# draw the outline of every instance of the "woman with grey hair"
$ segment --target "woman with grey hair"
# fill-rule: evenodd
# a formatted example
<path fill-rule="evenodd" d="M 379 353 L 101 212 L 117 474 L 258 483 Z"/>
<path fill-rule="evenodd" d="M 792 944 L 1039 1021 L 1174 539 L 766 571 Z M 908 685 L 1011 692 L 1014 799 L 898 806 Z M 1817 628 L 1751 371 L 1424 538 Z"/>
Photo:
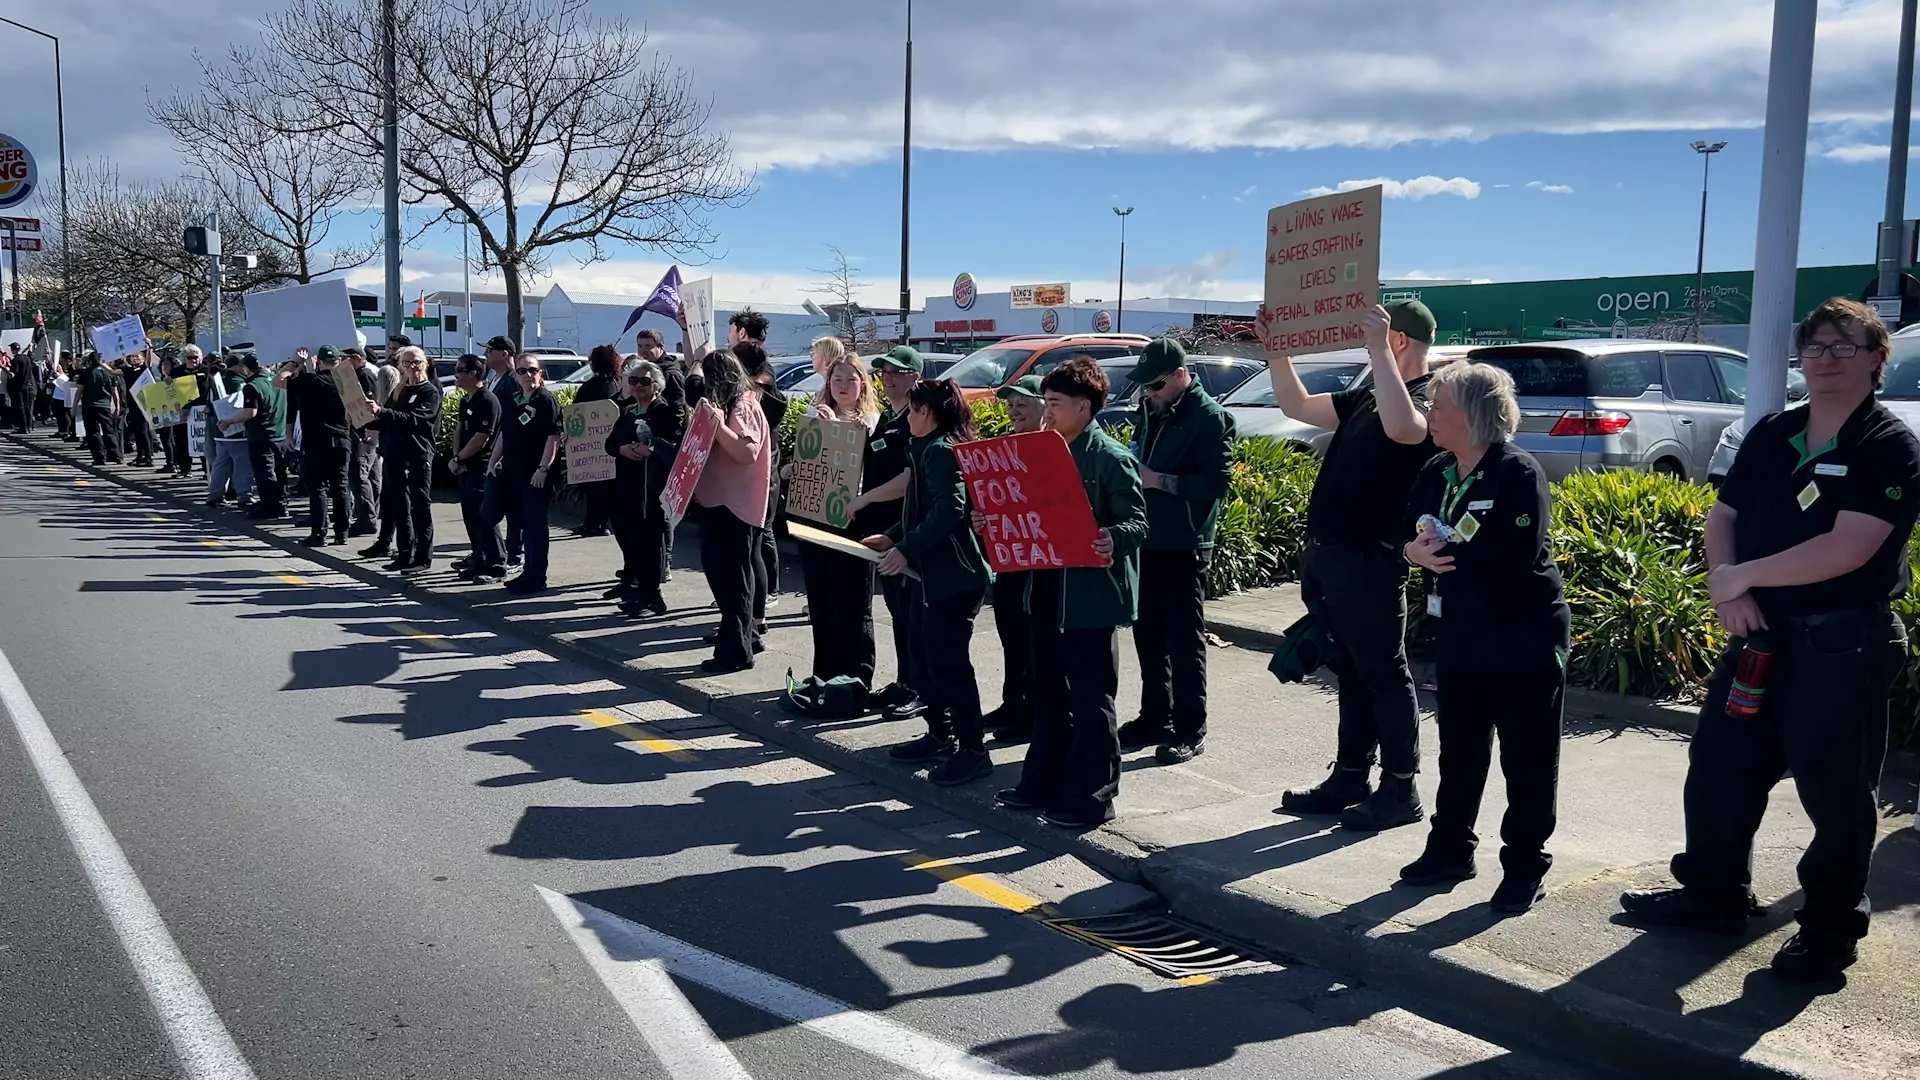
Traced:
<path fill-rule="evenodd" d="M 660 499 L 682 436 L 680 412 L 663 397 L 666 382 L 661 368 L 654 362 L 636 357 L 626 360 L 620 372 L 624 407 L 604 447 L 617 462 L 610 507 L 610 525 L 624 557 L 618 580 L 605 598 L 622 600 L 621 611 L 632 617 L 666 614 L 668 610 L 660 588 L 667 574 L 669 525 Z"/>
<path fill-rule="evenodd" d="M 1557 779 L 1570 620 L 1558 569 L 1548 549 L 1549 487 L 1538 460 L 1510 442 L 1520 420 L 1512 378 L 1496 366 L 1462 361 L 1441 368 L 1430 378 L 1428 428 L 1441 453 L 1424 468 L 1414 484 L 1406 516 L 1404 556 L 1428 575 L 1427 615 L 1438 624 L 1438 722 L 1440 737 L 1440 781 L 1429 838 L 1423 855 L 1400 872 L 1407 885 L 1435 885 L 1475 877 L 1476 822 L 1497 731 L 1509 804 L 1501 826 L 1503 878 L 1491 901 L 1497 911 L 1522 914 L 1545 896 L 1543 880 L 1553 860 L 1543 849 L 1556 824 Z"/>

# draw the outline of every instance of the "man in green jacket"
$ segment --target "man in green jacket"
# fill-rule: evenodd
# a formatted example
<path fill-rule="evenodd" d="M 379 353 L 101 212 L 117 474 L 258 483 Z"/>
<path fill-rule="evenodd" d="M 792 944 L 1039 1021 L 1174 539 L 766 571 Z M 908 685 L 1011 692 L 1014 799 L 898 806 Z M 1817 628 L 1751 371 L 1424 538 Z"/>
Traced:
<path fill-rule="evenodd" d="M 1139 472 L 1131 454 L 1092 422 L 1108 397 L 1108 378 L 1093 360 L 1078 357 L 1057 367 L 1044 378 L 1045 424 L 1067 441 L 1099 530 L 1095 552 L 1108 560 L 1107 566 L 1031 571 L 1026 604 L 1031 620 L 1035 729 L 1019 786 L 999 792 L 999 803 L 1014 809 L 1043 809 L 1046 822 L 1062 828 L 1087 830 L 1113 818 L 1120 777 L 1120 751 L 1115 712 L 1118 672 L 1117 628 L 1132 624 L 1136 616 L 1140 549 L 1149 528 Z"/>
<path fill-rule="evenodd" d="M 247 450 L 259 499 L 246 515 L 251 520 L 273 520 L 284 515 L 283 471 L 280 466 L 280 445 L 287 437 L 284 392 L 262 368 L 257 356 L 251 352 L 239 354 L 238 370 L 243 380 L 241 409 L 220 426 L 228 433 L 243 427 L 247 440 Z"/>
<path fill-rule="evenodd" d="M 122 462 L 118 428 L 120 418 L 124 413 L 124 385 L 97 353 L 89 352 L 86 357 L 86 365 L 81 381 L 81 395 L 86 443 L 95 466 Z"/>
<path fill-rule="evenodd" d="M 1233 418 L 1207 393 L 1186 365 L 1186 350 L 1177 342 L 1163 337 L 1151 343 L 1127 378 L 1142 385 L 1142 408 L 1131 450 L 1139 463 L 1149 527 L 1141 558 L 1140 610 L 1132 634 L 1142 673 L 1141 712 L 1119 730 L 1123 753 L 1159 743 L 1156 758 L 1167 765 L 1188 762 L 1204 751 L 1207 697 L 1207 648 L 1203 618 L 1207 573 L 1221 503 L 1228 493 L 1236 428 Z"/>

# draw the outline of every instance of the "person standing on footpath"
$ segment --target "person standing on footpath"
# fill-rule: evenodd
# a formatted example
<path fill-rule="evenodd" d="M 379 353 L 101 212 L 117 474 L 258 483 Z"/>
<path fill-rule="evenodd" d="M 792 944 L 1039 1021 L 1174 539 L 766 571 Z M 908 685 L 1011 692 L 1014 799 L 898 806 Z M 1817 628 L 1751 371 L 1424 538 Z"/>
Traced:
<path fill-rule="evenodd" d="M 863 492 L 848 503 L 854 529 L 864 536 L 887 533 L 899 521 L 902 501 L 909 481 L 907 449 L 911 438 L 907 404 L 913 388 L 920 383 L 925 361 L 911 346 L 901 345 L 875 360 L 889 411 L 880 418 L 864 450 L 862 474 Z M 882 596 L 890 614 L 896 662 L 896 682 L 870 696 L 869 703 L 879 707 L 884 720 L 903 720 L 920 716 L 927 710 L 923 699 L 924 675 L 917 669 L 909 639 L 910 614 L 907 578 L 881 577 Z"/>
<path fill-rule="evenodd" d="M 307 547 L 325 546 L 330 523 L 334 544 L 346 544 L 350 518 L 348 491 L 352 436 L 345 405 L 334 382 L 333 369 L 343 358 L 336 346 L 320 346 L 313 359 L 313 370 L 303 370 L 294 376 L 288 386 L 288 425 L 298 419 L 302 431 L 301 470 L 309 500 L 310 532 L 298 542 Z"/>
<path fill-rule="evenodd" d="M 1409 569 L 1399 550 L 1401 520 L 1415 476 L 1436 453 L 1424 419 L 1429 350 L 1436 326 L 1431 312 L 1418 301 L 1399 301 L 1370 311 L 1365 324 L 1372 383 L 1329 394 L 1308 395 L 1288 357 L 1267 352 L 1276 401 L 1288 418 L 1334 430 L 1310 497 L 1307 523 L 1308 545 L 1302 561 L 1302 597 L 1342 647 L 1328 664 L 1339 682 L 1338 750 L 1331 774 L 1315 787 L 1285 792 L 1280 809 L 1296 815 L 1339 814 L 1342 827 L 1373 832 L 1419 822 L 1425 814 L 1414 779 L 1419 767 L 1417 702 L 1405 650 L 1405 588 Z M 1383 770 L 1378 791 L 1369 783 L 1376 752 Z M 1270 319 L 1263 307 L 1259 318 L 1263 340 L 1270 341 Z"/>
<path fill-rule="evenodd" d="M 654 362 L 637 358 L 626 360 L 621 373 L 629 398 L 604 447 L 616 464 L 615 492 L 612 504 L 612 526 L 623 557 L 618 596 L 623 614 L 636 618 L 644 614 L 663 616 L 669 611 L 660 587 L 667 568 L 669 525 L 660 497 L 672 469 L 682 435 L 679 411 L 660 394 L 666 377 Z"/>
<path fill-rule="evenodd" d="M 391 521 L 396 548 L 386 570 L 414 574 L 430 569 L 435 536 L 430 490 L 435 438 L 440 420 L 441 391 L 430 376 L 431 367 L 422 349 L 408 344 L 399 348 L 391 358 L 399 372 L 400 384 L 383 406 L 368 398 L 368 405 L 377 409 L 371 426 L 380 432 L 385 471 L 382 488 L 387 501 L 382 517 Z"/>
<path fill-rule="evenodd" d="M 13 351 L 10 374 L 8 378 L 9 389 L 16 415 L 16 433 L 27 434 L 34 429 L 38 399 L 41 391 L 37 366 L 29 353 L 16 347 Z"/>
<path fill-rule="evenodd" d="M 503 413 L 501 437 L 496 442 L 488 472 L 497 477 L 509 526 L 508 564 L 515 562 L 510 542 L 516 525 L 524 544 L 525 562 L 520 575 L 506 582 L 506 590 L 518 594 L 538 593 L 547 590 L 549 542 L 548 522 L 552 489 L 551 472 L 563 441 L 561 408 L 557 399 L 545 386 L 542 360 L 537 355 L 521 354 L 514 361 L 519 391 L 512 399 L 511 411 Z"/>
<path fill-rule="evenodd" d="M 718 421 L 712 450 L 693 493 L 693 501 L 701 507 L 700 547 L 703 570 L 721 616 L 714 640 L 715 655 L 700 665 L 703 673 L 720 674 L 748 670 L 754 666 L 753 655 L 765 648 L 753 629 L 756 531 L 765 527 L 772 454 L 769 445 L 774 436 L 761 410 L 759 393 L 730 349 L 709 353 L 701 360 L 704 392 L 697 407 L 713 413 Z"/>
<path fill-rule="evenodd" d="M 82 405 L 85 443 L 95 466 L 121 463 L 122 458 L 115 429 L 123 400 L 123 387 L 119 385 L 117 376 L 102 361 L 96 352 L 88 352 L 83 361 L 79 398 Z"/>
<path fill-rule="evenodd" d="M 486 343 L 486 360 L 488 372 L 485 389 L 497 397 L 502 423 L 519 414 L 521 386 L 514 369 L 516 357 L 519 353 L 518 345 L 504 336 L 495 336 Z M 524 544 L 519 515 L 508 498 L 503 494 L 495 500 L 498 504 L 495 526 L 505 519 L 504 548 L 507 569 L 513 569 L 522 566 Z"/>
<path fill-rule="evenodd" d="M 189 344 L 181 348 L 167 367 L 167 378 L 172 379 L 192 377 L 197 387 L 195 397 L 187 403 L 187 410 L 208 405 L 205 374 L 202 369 L 204 353 L 199 346 Z M 166 434 L 169 462 L 183 478 L 192 474 L 192 459 L 190 449 L 189 422 L 183 417 L 182 422 L 173 426 Z M 202 472 L 208 471 L 208 461 L 202 460 Z"/>
<path fill-rule="evenodd" d="M 1142 385 L 1142 406 L 1132 450 L 1139 464 L 1150 528 L 1141 554 L 1139 608 L 1132 635 L 1142 674 L 1141 714 L 1119 730 L 1123 753 L 1157 744 L 1156 759 L 1164 764 L 1186 763 L 1204 752 L 1207 700 L 1207 644 L 1204 620 L 1207 574 L 1221 504 L 1228 492 L 1236 423 L 1199 383 L 1186 365 L 1186 349 L 1173 339 L 1161 338 L 1148 345 L 1128 379 Z"/>
<path fill-rule="evenodd" d="M 250 509 L 254 496 L 254 484 L 244 425 L 227 426 L 218 420 L 218 413 L 211 403 L 232 397 L 233 380 L 238 378 L 237 363 L 230 366 L 226 361 L 216 359 L 208 374 L 207 392 L 210 404 L 206 417 L 208 446 L 211 458 L 208 474 L 207 507 L 217 507 L 223 505 L 231 489 L 239 509 Z"/>
<path fill-rule="evenodd" d="M 645 328 L 637 332 L 635 358 L 653 363 L 660 369 L 663 380 L 659 396 L 671 408 L 679 414 L 680 426 L 684 431 L 687 397 L 686 388 L 688 376 L 686 362 L 667 353 L 663 335 L 657 330 Z"/>
<path fill-rule="evenodd" d="M 1889 735 L 1888 696 L 1909 652 L 1903 624 L 1889 606 L 1910 588 L 1905 552 L 1920 508 L 1920 439 L 1874 397 L 1886 378 L 1890 335 L 1871 307 L 1837 297 L 1818 306 L 1797 329 L 1795 343 L 1809 393 L 1808 404 L 1770 415 L 1749 430 L 1707 520 L 1710 597 L 1731 639 L 1711 678 L 1692 744 L 1684 793 L 1687 845 L 1670 866 L 1680 888 L 1628 892 L 1621 898 L 1624 911 L 1641 922 L 1741 934 L 1755 905 L 1751 884 L 1752 844 L 1774 786 L 1790 772 L 1814 833 L 1797 868 L 1803 896 L 1796 932 L 1771 959 L 1774 972 L 1794 981 L 1828 981 L 1853 964 L 1871 922 L 1866 887 L 1877 831 L 1876 793 Z"/>
<path fill-rule="evenodd" d="M 470 556 L 453 563 L 454 569 L 477 583 L 494 583 L 504 578 L 504 555 L 497 522 L 485 514 L 486 466 L 500 429 L 499 398 L 482 387 L 486 371 L 484 360 L 473 354 L 464 354 L 456 363 L 455 381 L 461 392 L 455 448 L 448 467 L 459 486 L 463 522 L 470 544 Z"/>
<path fill-rule="evenodd" d="M 774 541 L 773 530 L 775 519 L 779 511 L 781 486 L 778 433 L 790 402 L 777 386 L 765 350 L 758 341 L 743 337 L 732 349 L 759 398 L 762 413 L 769 430 L 776 434 L 769 445 L 771 473 L 769 477 L 768 504 L 765 522 L 755 539 L 755 593 L 754 614 L 756 635 L 764 635 L 767 629 L 766 614 L 769 607 L 777 606 L 780 577 L 777 545 Z"/>
<path fill-rule="evenodd" d="M 1570 621 L 1559 571 L 1547 546 L 1551 499 L 1545 473 L 1532 455 L 1510 443 L 1521 419 L 1512 377 L 1494 365 L 1459 362 L 1439 370 L 1430 381 L 1429 427 L 1441 453 L 1421 471 L 1403 519 L 1404 557 L 1428 572 L 1427 614 L 1438 623 L 1439 782 L 1431 830 L 1422 855 L 1400 872 L 1400 881 L 1418 887 L 1474 878 L 1475 825 L 1490 764 L 1492 736 L 1498 731 L 1508 806 L 1501 826 L 1503 879 L 1490 901 L 1496 912 L 1521 915 L 1546 896 L 1543 880 L 1553 861 L 1544 846 L 1554 830 Z"/>
<path fill-rule="evenodd" d="M 1030 571 L 996 571 L 990 593 L 996 632 L 1002 648 L 1003 674 L 1001 702 L 984 720 L 996 739 L 1010 744 L 1030 741 L 1034 728 L 1032 683 L 1030 654 L 1032 642 L 1031 617 L 1026 610 L 1026 596 L 1030 579 Z M 1040 431 L 1044 414 L 1040 375 L 1028 375 L 995 391 L 1008 410 L 1011 435 Z"/>
<path fill-rule="evenodd" d="M 352 523 L 349 529 L 349 537 L 373 536 L 379 534 L 381 463 L 378 452 L 378 433 L 370 428 L 353 430 L 349 465 Z M 343 359 L 351 365 L 364 395 L 371 399 L 380 400 L 379 384 L 363 349 L 357 346 L 343 349 Z"/>
<path fill-rule="evenodd" d="M 1093 551 L 1108 562 L 1102 567 L 1030 571 L 1027 609 L 1030 614 L 1036 726 L 1018 786 L 998 792 L 998 803 L 1012 809 L 1039 809 L 1048 823 L 1064 829 L 1090 829 L 1112 819 L 1121 775 L 1115 708 L 1119 666 L 1117 630 L 1136 619 L 1140 548 L 1150 527 L 1135 458 L 1093 421 L 1106 403 L 1110 383 L 1095 361 L 1081 356 L 1061 364 L 1042 379 L 1046 426 L 1066 440 L 1099 530 Z"/>
<path fill-rule="evenodd" d="M 577 404 L 599 401 L 613 401 L 621 397 L 618 381 L 621 358 L 617 349 L 610 345 L 597 345 L 591 350 L 588 362 L 591 374 L 580 386 L 573 400 Z M 584 538 L 606 536 L 609 530 L 614 480 L 578 484 L 584 499 L 584 516 L 581 525 L 571 531 L 574 536 Z"/>
<path fill-rule="evenodd" d="M 381 362 L 371 364 L 365 370 L 373 381 L 374 391 L 368 396 L 377 403 L 385 404 L 393 399 L 401 384 L 401 374 L 396 362 L 397 350 L 410 346 L 410 339 L 404 334 L 389 335 L 386 349 Z M 386 481 L 393 472 L 385 457 L 386 436 L 376 434 L 381 449 L 379 466 L 374 474 L 375 496 L 379 501 L 380 522 L 372 549 L 378 558 L 391 550 L 397 522 L 389 518 L 386 510 L 394 504 L 392 495 L 388 493 Z M 400 505 L 406 505 L 403 492 Z"/>
<path fill-rule="evenodd" d="M 121 359 L 124 394 L 127 404 L 123 414 L 123 431 L 126 444 L 134 456 L 133 465 L 137 467 L 154 467 L 153 454 L 156 446 L 152 427 L 141 403 L 134 397 L 132 387 L 147 372 L 149 365 L 149 352 L 143 351 Z"/>
<path fill-rule="evenodd" d="M 918 577 L 909 579 L 910 646 L 916 651 L 916 666 L 925 676 L 928 733 L 889 751 L 894 760 L 911 763 L 934 762 L 929 781 L 942 786 L 956 786 L 991 774 L 994 766 L 985 748 L 985 731 L 970 647 L 975 621 L 992 578 L 978 534 L 971 524 L 970 503 L 954 446 L 973 440 L 971 410 L 957 386 L 950 379 L 919 383 L 909 394 L 910 464 L 901 520 L 886 534 L 862 539 L 862 545 L 884 554 L 876 570 L 884 577 L 905 577 L 910 568 Z"/>
<path fill-rule="evenodd" d="M 230 419 L 220 424 L 224 431 L 244 430 L 247 454 L 258 499 L 246 515 L 249 520 L 274 520 L 284 515 L 284 488 L 278 466 L 278 446 L 287 439 L 285 394 L 262 369 L 256 353 L 239 354 L 238 365 L 243 384 L 241 388 L 242 406 Z"/>
<path fill-rule="evenodd" d="M 841 676 L 858 679 L 864 692 L 872 689 L 876 658 L 872 605 L 875 577 L 874 564 L 855 555 L 804 542 L 798 545 L 813 645 L 812 676 L 825 682 Z M 827 421 L 861 424 L 868 438 L 879 420 L 879 405 L 866 364 L 856 356 L 847 355 L 836 337 L 814 342 L 814 356 L 837 354 L 826 364 L 824 384 L 811 405 L 814 414 Z M 825 531 L 851 532 L 809 522 Z"/>

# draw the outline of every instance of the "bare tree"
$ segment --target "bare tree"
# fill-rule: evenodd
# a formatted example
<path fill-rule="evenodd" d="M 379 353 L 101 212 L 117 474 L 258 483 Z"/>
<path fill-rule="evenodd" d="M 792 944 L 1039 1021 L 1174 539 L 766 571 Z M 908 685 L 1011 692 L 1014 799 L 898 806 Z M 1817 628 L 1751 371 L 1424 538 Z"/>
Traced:
<path fill-rule="evenodd" d="M 602 22 L 587 13 L 588 0 L 400 0 L 395 48 L 400 72 L 400 157 L 410 199 L 475 227 L 484 260 L 503 271 L 510 337 L 524 336 L 524 276 L 543 269 L 551 249 L 566 247 L 584 265 L 610 258 L 609 244 L 636 244 L 674 255 L 705 253 L 716 241 L 707 215 L 750 196 L 752 181 L 733 167 L 727 136 L 708 131 L 709 107 L 694 95 L 689 74 L 647 54 L 647 37 L 623 21 Z M 285 10 L 267 17 L 259 50 L 233 49 L 227 67 L 252 95 L 286 103 L 285 114 L 274 122 L 285 130 L 333 137 L 341 153 L 376 158 L 381 152 L 380 0 L 293 0 Z"/>
<path fill-rule="evenodd" d="M 822 275 L 821 279 L 804 291 L 828 298 L 821 306 L 828 318 L 827 327 L 856 351 L 867 350 L 892 339 L 882 337 L 877 318 L 860 304 L 857 297 L 867 287 L 859 269 L 839 246 L 828 244 L 829 266 L 809 268 L 810 273 Z"/>
<path fill-rule="evenodd" d="M 265 245 L 277 247 L 293 281 L 304 284 L 316 277 L 362 265 L 380 250 L 373 236 L 339 246 L 321 257 L 336 214 L 374 190 L 378 177 L 369 158 L 344 150 L 331 134 L 307 130 L 290 115 L 286 102 L 262 93 L 258 84 L 236 83 L 207 59 L 198 57 L 203 75 L 191 92 L 177 92 L 148 104 L 150 116 L 173 136 L 198 178 L 217 196 L 220 208 L 229 217 L 252 216 Z"/>

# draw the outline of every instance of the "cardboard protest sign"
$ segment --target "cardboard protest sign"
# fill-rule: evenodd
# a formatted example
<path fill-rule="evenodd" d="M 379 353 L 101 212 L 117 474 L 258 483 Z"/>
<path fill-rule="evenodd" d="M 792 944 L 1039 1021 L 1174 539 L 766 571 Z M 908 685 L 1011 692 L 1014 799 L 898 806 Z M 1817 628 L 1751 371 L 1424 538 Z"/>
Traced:
<path fill-rule="evenodd" d="M 689 420 L 687 431 L 661 494 L 661 502 L 671 524 L 676 526 L 685 517 L 701 474 L 710 455 L 720 418 L 715 410 L 695 408 Z"/>
<path fill-rule="evenodd" d="M 793 539 L 816 545 L 837 552 L 853 556 L 868 562 L 878 563 L 883 555 L 854 540 L 841 535 L 789 520 L 788 525 L 789 534 Z M 903 571 L 904 575 L 915 580 L 921 580 L 921 575 L 909 568 Z"/>
<path fill-rule="evenodd" d="M 247 321 L 254 338 L 255 352 L 266 370 L 292 358 L 303 347 L 312 355 L 322 346 L 348 347 L 359 340 L 345 280 L 338 278 L 247 293 L 245 298 Z M 355 385 L 352 399 L 364 402 L 364 396 Z"/>
<path fill-rule="evenodd" d="M 959 444 L 954 448 L 975 509 L 987 518 L 982 533 L 990 563 L 995 572 L 1105 566 L 1109 561 L 1092 551 L 1099 532 L 1077 468 L 1065 441 L 1051 430 Z"/>
<path fill-rule="evenodd" d="M 1270 210 L 1264 301 L 1269 321 L 1269 356 L 1302 356 L 1357 347 L 1365 343 L 1361 320 L 1379 301 L 1382 187 L 1376 186 L 1304 200 Z"/>
<path fill-rule="evenodd" d="M 140 403 L 154 427 L 170 427 L 183 422 L 188 405 L 198 394 L 197 380 L 192 376 L 184 376 L 170 380 L 149 379 L 150 372 L 138 382 Z"/>
<path fill-rule="evenodd" d="M 851 520 L 847 505 L 858 494 L 868 429 L 863 423 L 828 420 L 809 410 L 800 420 L 795 439 L 793 471 L 788 487 L 787 508 L 789 515 L 820 522 L 835 528 L 845 528 Z"/>
<path fill-rule="evenodd" d="M 94 328 L 90 332 L 92 345 L 103 361 L 117 360 L 142 351 L 147 347 L 148 341 L 139 316 L 129 316 L 115 322 Z"/>
<path fill-rule="evenodd" d="M 688 334 L 689 360 L 698 355 L 703 345 L 714 343 L 716 336 L 714 305 L 713 278 L 683 283 L 680 293 Z"/>
<path fill-rule="evenodd" d="M 335 388 L 345 407 L 349 423 L 357 429 L 371 425 L 376 417 L 376 409 L 366 404 L 367 394 L 359 379 L 357 370 L 350 360 L 343 358 L 332 366 L 331 375 Z"/>
<path fill-rule="evenodd" d="M 563 442 L 568 484 L 576 484 L 613 480 L 616 474 L 616 460 L 605 452 L 605 444 L 620 414 L 620 407 L 615 402 L 601 400 L 568 404 L 563 411 Z"/>
<path fill-rule="evenodd" d="M 207 457 L 207 442 L 206 406 L 194 406 L 189 409 L 186 422 L 188 426 L 188 453 L 191 458 L 203 459 Z"/>

